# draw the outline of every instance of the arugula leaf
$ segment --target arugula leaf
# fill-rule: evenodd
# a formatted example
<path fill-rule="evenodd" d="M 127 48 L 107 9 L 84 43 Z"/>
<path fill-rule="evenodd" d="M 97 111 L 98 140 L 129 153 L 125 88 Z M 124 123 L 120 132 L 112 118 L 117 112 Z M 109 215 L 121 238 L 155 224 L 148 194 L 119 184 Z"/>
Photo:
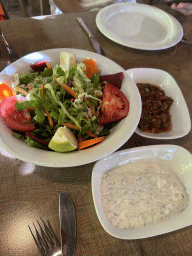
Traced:
<path fill-rule="evenodd" d="M 22 74 L 19 80 L 20 82 L 20 84 L 29 84 L 30 83 L 38 76 L 38 72 L 36 72 L 32 73 Z"/>
<path fill-rule="evenodd" d="M 100 71 L 95 75 L 93 75 L 92 79 L 91 77 L 92 86 L 96 88 L 99 86 L 100 86 L 100 79 L 101 71 Z"/>
<path fill-rule="evenodd" d="M 91 105 L 95 106 L 96 107 L 97 107 L 99 102 L 96 100 L 90 97 L 88 99 Z"/>
<path fill-rule="evenodd" d="M 38 110 L 35 110 L 36 115 L 35 116 L 33 119 L 40 124 L 43 124 L 45 119 L 45 115 L 43 111 L 42 113 L 42 111 L 37 109 Z"/>
<path fill-rule="evenodd" d="M 22 139 L 23 135 L 24 134 L 17 132 L 15 132 L 11 135 L 15 138 L 18 139 Z"/>
<path fill-rule="evenodd" d="M 43 72 L 40 72 L 40 76 L 45 77 L 51 77 L 53 74 L 53 69 L 47 68 L 45 68 Z"/>
<path fill-rule="evenodd" d="M 110 134 L 110 130 L 106 128 L 104 128 L 99 134 L 99 136 L 106 136 Z"/>
<path fill-rule="evenodd" d="M 15 104 L 16 107 L 18 112 L 23 111 L 25 109 L 29 108 L 42 109 L 42 105 L 41 103 L 43 102 L 36 100 L 32 100 L 28 101 L 20 102 L 20 103 L 16 101 Z"/>
<path fill-rule="evenodd" d="M 83 135 L 88 131 L 90 131 L 90 125 L 89 124 L 85 124 L 81 129 L 81 134 Z"/>

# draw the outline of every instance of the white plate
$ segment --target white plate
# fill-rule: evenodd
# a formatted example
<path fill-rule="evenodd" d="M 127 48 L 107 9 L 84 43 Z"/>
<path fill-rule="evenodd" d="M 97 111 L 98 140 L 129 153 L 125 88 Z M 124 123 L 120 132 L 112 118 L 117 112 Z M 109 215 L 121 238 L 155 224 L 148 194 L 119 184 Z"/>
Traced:
<path fill-rule="evenodd" d="M 141 136 L 153 139 L 174 139 L 182 137 L 188 134 L 191 129 L 191 121 L 188 109 L 185 100 L 181 91 L 178 85 L 172 76 L 168 73 L 162 70 L 149 68 L 133 68 L 135 69 L 130 69 L 126 71 L 131 77 L 135 83 L 150 83 L 158 86 L 165 91 L 166 95 L 171 97 L 174 101 L 170 109 L 171 119 L 172 123 L 172 127 L 171 131 L 157 134 L 150 133 L 144 132 L 137 128 L 135 132 Z"/>
<path fill-rule="evenodd" d="M 191 153 L 185 149 L 179 146 L 173 145 L 157 145 L 151 146 L 140 147 L 129 149 L 124 150 L 116 152 L 100 160 L 96 163 L 93 169 L 92 176 L 92 191 L 94 203 L 97 215 L 102 225 L 106 232 L 115 237 L 122 239 L 138 239 L 150 237 L 155 236 L 166 233 L 186 227 L 192 224 L 192 157 Z M 120 229 L 113 227 L 105 215 L 102 203 L 101 190 L 101 179 L 104 173 L 120 164 L 124 164 L 130 161 L 145 161 L 145 160 L 149 161 L 156 162 L 167 167 L 173 170 L 179 177 L 182 182 L 186 187 L 189 194 L 189 203 L 187 207 L 183 212 L 176 216 L 168 220 L 152 226 L 145 228 L 134 230 L 129 229 L 125 230 Z"/>
<path fill-rule="evenodd" d="M 102 74 L 110 74 L 118 72 L 124 72 L 125 74 L 122 85 L 122 90 L 130 102 L 130 107 L 129 114 L 114 127 L 111 131 L 111 133 L 103 142 L 92 148 L 80 151 L 76 151 L 69 153 L 60 153 L 33 148 L 30 147 L 25 143 L 12 137 L 12 130 L 5 125 L 0 118 L 0 145 L 10 154 L 24 161 L 38 165 L 56 167 L 65 167 L 82 165 L 93 162 L 113 152 L 122 146 L 131 136 L 134 132 L 138 124 L 141 113 L 141 98 L 138 90 L 135 84 L 132 80 L 126 73 L 124 69 L 110 59 L 95 53 L 82 50 L 65 48 L 58 49 L 54 49 L 31 53 L 31 54 L 25 56 L 3 70 L 0 74 L 0 81 L 11 85 L 12 77 L 14 73 L 22 74 L 31 71 L 30 64 L 36 61 L 44 60 L 50 63 L 53 67 L 57 64 L 59 64 L 59 59 L 61 51 L 67 51 L 74 52 L 76 55 L 77 61 L 80 62 L 87 58 L 91 58 L 95 60 Z"/>
<path fill-rule="evenodd" d="M 96 17 L 96 22 L 97 26 L 102 33 L 107 37 L 115 42 L 120 44 L 126 46 L 138 49 L 149 50 L 156 50 L 165 49 L 173 46 L 181 40 L 183 36 L 183 31 L 182 27 L 178 21 L 174 17 L 167 13 L 155 7 L 143 4 L 125 3 L 121 3 L 119 4 L 114 4 L 106 7 L 99 11 Z"/>

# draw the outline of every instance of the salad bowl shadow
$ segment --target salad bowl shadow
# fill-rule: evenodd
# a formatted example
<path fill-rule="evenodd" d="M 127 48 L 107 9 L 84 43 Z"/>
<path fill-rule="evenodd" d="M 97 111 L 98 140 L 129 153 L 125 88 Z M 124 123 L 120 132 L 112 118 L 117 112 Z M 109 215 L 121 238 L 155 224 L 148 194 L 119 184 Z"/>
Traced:
<path fill-rule="evenodd" d="M 121 89 L 129 101 L 129 112 L 127 116 L 116 124 L 111 130 L 109 134 L 104 141 L 93 147 L 82 150 L 78 150 L 66 153 L 60 153 L 52 151 L 48 151 L 36 148 L 30 147 L 24 142 L 13 137 L 13 132 L 0 118 L 0 146 L 10 154 L 23 161 L 41 166 L 54 167 L 68 167 L 84 165 L 98 160 L 112 153 L 120 148 L 132 135 L 135 131 L 139 122 L 141 114 L 141 98 L 135 83 L 133 81 L 123 68 L 108 58 L 95 53 L 83 50 L 67 48 L 58 48 L 31 53 L 18 60 L 7 67 L 0 73 L 0 81 L 11 85 L 15 73 L 19 75 L 32 71 L 30 65 L 37 61 L 44 61 L 49 62 L 52 67 L 59 63 L 59 59 L 61 51 L 73 52 L 76 56 L 77 62 L 81 62 L 87 58 L 91 58 L 95 60 L 100 71 L 101 69 L 101 75 L 112 74 L 120 72 L 124 72 L 124 77 Z"/>

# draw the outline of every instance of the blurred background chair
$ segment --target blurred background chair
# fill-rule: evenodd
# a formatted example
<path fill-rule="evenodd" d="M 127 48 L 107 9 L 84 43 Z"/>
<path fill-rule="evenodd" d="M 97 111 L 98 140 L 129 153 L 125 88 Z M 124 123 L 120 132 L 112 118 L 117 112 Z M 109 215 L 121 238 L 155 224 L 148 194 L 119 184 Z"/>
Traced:
<path fill-rule="evenodd" d="M 9 18 L 8 14 L 4 5 L 2 1 L 0 1 L 0 20 L 8 20 Z"/>
<path fill-rule="evenodd" d="M 48 15 L 52 12 L 50 12 L 50 7 L 49 0 L 1 0 L 2 3 L 8 14 L 9 13 L 13 14 L 9 16 L 12 16 L 10 17 L 17 16 L 16 13 L 20 12 L 22 15 L 22 17 L 27 17 L 44 15 Z M 14 14 L 15 12 L 15 16 Z"/>
<path fill-rule="evenodd" d="M 31 0 L 32 14 L 33 16 L 44 15 L 50 15 L 50 9 L 49 0 Z M 19 0 L 20 4 L 20 6 L 22 10 L 24 16 L 27 17 L 26 4 L 27 6 L 27 0 Z"/>
<path fill-rule="evenodd" d="M 28 3 L 29 0 L 1 0 L 1 2 L 4 7 L 6 13 L 9 13 L 11 9 L 13 13 L 14 12 L 17 12 L 18 8 L 20 9 L 23 17 L 29 17 L 29 15 L 27 11 L 27 7 Z"/>
<path fill-rule="evenodd" d="M 29 17 L 29 15 L 27 11 L 27 0 L 19 0 L 20 7 L 24 17 Z"/>
<path fill-rule="evenodd" d="M 50 7 L 49 0 L 40 0 L 40 5 L 41 15 L 50 15 L 51 11 L 50 13 Z"/>

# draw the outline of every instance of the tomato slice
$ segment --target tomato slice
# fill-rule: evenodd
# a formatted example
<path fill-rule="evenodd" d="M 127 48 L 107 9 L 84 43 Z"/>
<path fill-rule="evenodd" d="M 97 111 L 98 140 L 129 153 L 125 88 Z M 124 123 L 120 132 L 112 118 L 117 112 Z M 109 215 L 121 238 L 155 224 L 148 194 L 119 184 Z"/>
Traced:
<path fill-rule="evenodd" d="M 128 115 L 129 109 L 129 102 L 123 92 L 118 88 L 108 83 L 106 83 L 104 88 L 103 95 L 103 100 L 101 108 L 101 110 L 99 118 L 99 123 L 102 124 L 106 124 L 112 122 L 117 121 L 123 118 Z"/>
<path fill-rule="evenodd" d="M 8 85 L 4 83 L 0 83 L 0 101 L 5 98 L 8 97 L 13 96 L 13 94 L 12 90 Z"/>
<path fill-rule="evenodd" d="M 12 97 L 4 98 L 0 103 L 0 116 L 4 122 L 6 124 L 11 128 L 14 130 L 22 132 L 25 132 L 34 130 L 35 128 L 34 124 L 32 122 L 30 114 L 28 110 L 26 109 L 20 112 L 17 111 L 15 104 L 16 101 L 20 102 L 19 101 L 16 96 L 10 96 Z"/>

